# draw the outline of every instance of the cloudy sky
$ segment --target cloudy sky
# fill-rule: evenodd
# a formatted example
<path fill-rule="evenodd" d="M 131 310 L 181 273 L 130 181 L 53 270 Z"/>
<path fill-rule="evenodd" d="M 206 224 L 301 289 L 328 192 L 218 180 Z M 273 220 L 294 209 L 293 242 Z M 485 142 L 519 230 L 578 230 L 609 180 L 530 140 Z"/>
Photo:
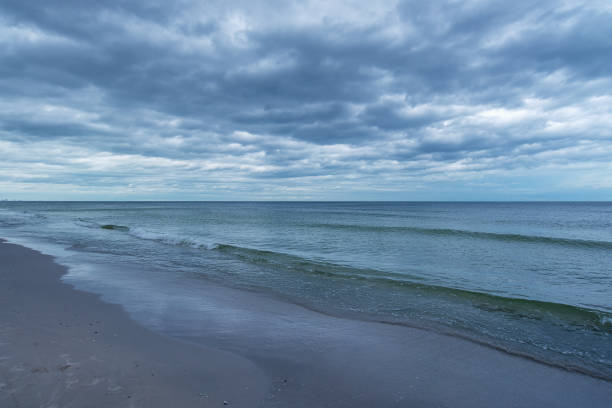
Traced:
<path fill-rule="evenodd" d="M 29 199 L 174 199 L 433 200 L 612 199 L 612 1 L 521 0 L 401 1 L 163 1 L 1 0 L 0 5 L 0 198 Z"/>

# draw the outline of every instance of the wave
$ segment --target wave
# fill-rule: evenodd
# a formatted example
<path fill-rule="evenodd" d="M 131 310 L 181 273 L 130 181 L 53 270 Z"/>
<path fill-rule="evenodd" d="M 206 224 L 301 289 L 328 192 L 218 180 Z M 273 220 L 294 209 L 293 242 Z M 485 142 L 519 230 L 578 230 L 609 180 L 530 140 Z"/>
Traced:
<path fill-rule="evenodd" d="M 554 318 L 561 324 L 601 332 L 612 334 L 612 314 L 600 310 L 565 304 L 531 299 L 510 297 L 475 291 L 431 284 L 418 281 L 418 277 L 404 274 L 384 272 L 370 269 L 363 269 L 323 262 L 309 260 L 296 256 L 270 251 L 247 248 L 225 244 L 217 245 L 216 250 L 235 255 L 243 260 L 272 267 L 281 268 L 285 271 L 321 276 L 334 279 L 344 279 L 390 286 L 396 289 L 405 289 L 434 296 L 447 298 L 453 301 L 467 301 L 473 306 L 484 311 L 494 313 L 501 313 L 522 319 L 538 320 Z"/>
<path fill-rule="evenodd" d="M 101 225 L 100 228 L 110 230 L 129 231 L 129 227 L 120 225 L 110 224 L 103 224 L 105 225 Z"/>
<path fill-rule="evenodd" d="M 372 269 L 359 268 L 304 258 L 284 253 L 213 242 L 205 240 L 201 237 L 193 237 L 177 234 L 156 232 L 141 228 L 110 224 L 98 225 L 99 228 L 121 231 L 139 239 L 153 241 L 168 245 L 222 252 L 246 262 L 277 270 L 280 273 L 294 273 L 328 278 L 366 282 L 372 284 L 389 286 L 397 290 L 410 290 L 419 295 L 428 295 L 449 300 L 454 302 L 463 301 L 480 310 L 492 313 L 499 313 L 519 319 L 542 320 L 555 321 L 559 324 L 573 329 L 579 329 L 612 334 L 612 313 L 573 305 L 523 298 L 509 297 L 488 293 L 432 284 L 423 281 L 419 276 L 402 273 L 385 272 Z M 476 233 L 467 231 L 442 229 L 423 229 L 410 228 L 429 233 L 481 235 L 523 240 L 545 239 L 563 242 L 567 240 L 549 239 L 509 234 Z M 323 224 L 337 228 L 338 224 Z M 406 227 L 381 227 L 385 228 L 397 228 L 406 229 Z M 354 226 L 339 226 L 342 228 Z"/>
<path fill-rule="evenodd" d="M 91 229 L 101 229 L 108 230 L 121 231 L 126 232 L 130 230 L 130 228 L 126 226 L 114 224 L 102 224 L 95 222 L 87 220 L 88 219 L 79 218 L 75 223 L 79 226 Z"/>
<path fill-rule="evenodd" d="M 219 246 L 216 243 L 202 240 L 200 237 L 187 237 L 179 235 L 175 235 L 170 233 L 163 233 L 155 232 L 140 228 L 134 228 L 129 230 L 128 234 L 137 238 L 157 242 L 168 245 L 187 247 L 197 249 L 203 249 L 210 250 L 215 249 Z"/>
<path fill-rule="evenodd" d="M 192 237 L 169 233 L 156 232 L 136 227 L 132 228 L 108 224 L 112 229 L 122 231 L 136 238 L 157 242 L 167 245 L 218 251 L 238 258 L 246 262 L 276 269 L 285 272 L 320 276 L 335 279 L 349 279 L 416 291 L 420 293 L 466 301 L 485 312 L 502 313 L 524 319 L 544 319 L 552 316 L 565 323 L 607 333 L 612 333 L 612 314 L 604 311 L 566 304 L 522 298 L 507 297 L 494 294 L 431 284 L 422 281 L 419 276 L 402 273 L 385 272 L 373 269 L 359 268 L 304 258 L 284 253 L 238 246 L 208 241 L 198 237 Z M 450 231 L 463 233 L 468 231 L 449 230 L 432 230 L 436 231 Z M 496 235 L 500 234 L 478 233 L 476 234 Z"/>
<path fill-rule="evenodd" d="M 126 233 L 131 236 L 140 239 L 157 242 L 168 245 L 188 247 L 196 249 L 205 249 L 209 250 L 217 248 L 217 244 L 203 240 L 199 237 L 188 237 L 180 235 L 176 235 L 169 233 L 154 232 L 140 227 L 132 227 L 114 224 L 102 224 L 85 219 L 79 218 L 76 222 L 77 225 L 91 229 L 101 229 L 113 231 L 120 231 Z"/>
<path fill-rule="evenodd" d="M 17 227 L 29 224 L 45 222 L 48 218 L 42 214 L 25 211 L 18 211 L 6 209 L 0 209 L 0 226 L 7 227 Z"/>
<path fill-rule="evenodd" d="M 314 287 L 323 292 L 321 296 L 337 298 L 330 309 L 328 304 L 319 305 L 319 300 L 307 300 L 297 297 L 298 303 L 322 312 L 334 314 L 334 308 L 338 307 L 352 316 L 356 313 L 363 318 L 386 323 L 420 327 L 466 338 L 508 352 L 612 381 L 612 354 L 607 341 L 612 335 L 612 313 L 592 308 L 549 301 L 508 296 L 433 284 L 407 275 L 353 267 L 305 259 L 298 256 L 225 244 L 218 246 L 216 250 L 233 255 L 244 261 L 253 263 L 271 269 L 273 275 L 284 273 L 286 279 L 295 282 L 301 287 Z M 356 309 L 351 298 L 357 298 L 358 305 Z M 364 293 L 379 293 L 371 298 Z M 289 301 L 295 301 L 293 296 L 289 296 Z M 316 279 L 321 283 L 313 285 Z M 329 291 L 325 288 L 336 288 Z"/>
<path fill-rule="evenodd" d="M 606 241 L 591 240 L 519 234 L 485 232 L 455 229 L 418 227 L 406 226 L 376 226 L 344 224 L 310 224 L 311 227 L 370 232 L 405 232 L 435 236 L 454 236 L 494 240 L 512 242 L 535 243 L 542 243 L 554 245 L 589 248 L 606 249 L 612 249 L 612 242 Z"/>

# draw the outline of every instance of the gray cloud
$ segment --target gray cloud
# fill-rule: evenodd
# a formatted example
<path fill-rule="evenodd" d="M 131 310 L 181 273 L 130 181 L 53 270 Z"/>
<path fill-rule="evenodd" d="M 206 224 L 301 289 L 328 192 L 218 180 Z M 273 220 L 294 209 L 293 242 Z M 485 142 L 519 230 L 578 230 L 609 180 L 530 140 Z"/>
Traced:
<path fill-rule="evenodd" d="M 0 194 L 31 198 L 31 190 L 45 197 L 71 193 L 73 197 L 116 196 L 126 198 L 329 198 L 333 199 L 416 198 L 578 198 L 586 191 L 603 199 L 612 197 L 611 182 L 594 182 L 611 174 L 608 154 L 612 153 L 612 30 L 612 8 L 604 1 L 540 1 L 512 3 L 501 1 L 383 1 L 361 4 L 351 1 L 327 2 L 199 2 L 115 1 L 88 4 L 68 0 L 48 2 L 6 0 L 0 4 L 0 152 Z M 520 194 L 491 188 L 520 179 Z M 548 190 L 530 188 L 544 184 Z"/>

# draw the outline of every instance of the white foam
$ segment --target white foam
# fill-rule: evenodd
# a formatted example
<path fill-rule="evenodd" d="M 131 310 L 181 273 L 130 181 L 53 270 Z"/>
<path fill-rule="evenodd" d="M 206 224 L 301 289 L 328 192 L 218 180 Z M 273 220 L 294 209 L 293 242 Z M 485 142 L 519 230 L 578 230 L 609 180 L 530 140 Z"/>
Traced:
<path fill-rule="evenodd" d="M 169 245 L 183 246 L 192 248 L 212 250 L 218 247 L 217 243 L 205 241 L 200 237 L 182 236 L 166 233 L 155 232 L 141 228 L 131 228 L 128 233 L 128 234 L 140 239 L 142 239 L 154 241 Z"/>

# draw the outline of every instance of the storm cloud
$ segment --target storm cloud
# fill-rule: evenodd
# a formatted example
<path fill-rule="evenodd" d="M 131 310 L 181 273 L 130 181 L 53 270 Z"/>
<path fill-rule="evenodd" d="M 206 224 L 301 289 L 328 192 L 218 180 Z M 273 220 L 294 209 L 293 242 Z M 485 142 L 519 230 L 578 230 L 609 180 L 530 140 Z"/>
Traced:
<path fill-rule="evenodd" d="M 612 5 L 607 1 L 264 1 L 107 1 L 103 2 L 4 0 L 0 9 L 0 197 L 34 199 L 485 199 L 612 199 L 612 23 Z"/>

